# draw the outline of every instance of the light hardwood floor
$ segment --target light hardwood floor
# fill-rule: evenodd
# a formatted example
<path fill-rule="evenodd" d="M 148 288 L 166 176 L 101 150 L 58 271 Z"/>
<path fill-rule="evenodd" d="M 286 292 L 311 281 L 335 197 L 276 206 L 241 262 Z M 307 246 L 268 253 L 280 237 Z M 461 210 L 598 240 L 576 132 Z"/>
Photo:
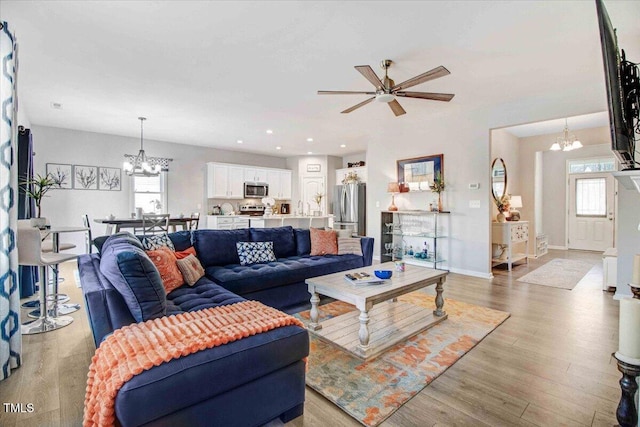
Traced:
<path fill-rule="evenodd" d="M 494 269 L 494 279 L 490 280 L 450 274 L 445 287 L 445 297 L 510 312 L 511 317 L 456 363 L 384 422 L 381 426 L 488 425 L 515 425 L 542 426 L 565 425 L 610 426 L 616 424 L 615 413 L 620 394 L 618 382 L 620 376 L 611 355 L 617 348 L 618 306 L 612 295 L 601 290 L 600 254 L 572 251 L 551 251 L 548 255 L 515 268 L 512 273 Z M 34 403 L 35 413 L 7 414 L 0 407 L 0 426 L 76 426 L 81 424 L 86 375 L 94 347 L 84 310 L 71 315 L 76 319 L 72 325 L 50 333 L 23 337 L 23 366 L 15 371 L 10 378 L 0 383 L 0 402 Z M 591 261 L 596 267 L 571 291 L 517 282 L 517 278 L 554 258 L 567 258 Z M 355 426 L 359 424 L 313 390 L 307 388 L 305 414 L 287 426 Z M 63 266 L 63 276 L 67 279 L 61 288 L 77 302 L 82 302 L 81 292 L 74 284 L 73 262 Z"/>

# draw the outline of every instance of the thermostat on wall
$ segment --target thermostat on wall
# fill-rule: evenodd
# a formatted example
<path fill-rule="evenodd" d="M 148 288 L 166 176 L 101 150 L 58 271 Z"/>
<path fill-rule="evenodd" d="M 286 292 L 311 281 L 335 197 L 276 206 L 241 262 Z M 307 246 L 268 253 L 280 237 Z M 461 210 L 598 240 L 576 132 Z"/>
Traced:
<path fill-rule="evenodd" d="M 480 188 L 480 184 L 478 183 L 470 183 L 468 187 L 469 187 L 470 190 L 476 190 Z"/>

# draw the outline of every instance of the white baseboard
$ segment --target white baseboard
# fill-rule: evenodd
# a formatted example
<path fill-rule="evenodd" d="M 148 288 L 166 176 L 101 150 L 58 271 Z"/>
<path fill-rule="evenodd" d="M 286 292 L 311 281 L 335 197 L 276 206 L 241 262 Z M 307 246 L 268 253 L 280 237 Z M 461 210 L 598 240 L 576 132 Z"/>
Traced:
<path fill-rule="evenodd" d="M 481 278 L 487 279 L 491 279 L 494 277 L 492 273 L 486 273 L 470 270 L 460 269 L 454 268 L 450 268 L 449 271 L 453 273 L 464 275 Z"/>
<path fill-rule="evenodd" d="M 548 245 L 548 249 L 559 250 L 568 250 L 568 247 L 566 246 L 562 246 Z"/>

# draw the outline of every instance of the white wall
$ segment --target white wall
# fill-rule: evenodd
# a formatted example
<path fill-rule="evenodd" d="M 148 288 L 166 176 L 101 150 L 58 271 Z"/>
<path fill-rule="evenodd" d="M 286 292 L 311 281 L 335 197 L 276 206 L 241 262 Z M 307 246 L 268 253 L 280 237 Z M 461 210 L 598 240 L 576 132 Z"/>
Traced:
<path fill-rule="evenodd" d="M 174 158 L 170 163 L 168 177 L 168 209 L 170 213 L 188 213 L 200 210 L 202 216 L 206 214 L 205 163 L 213 161 L 279 168 L 286 168 L 286 160 L 282 158 L 149 140 L 145 140 L 145 151 L 151 156 Z M 139 139 L 119 136 L 40 126 L 32 126 L 35 157 L 34 164 L 36 173 L 45 174 L 45 163 L 56 163 L 113 167 L 121 168 L 124 160 L 123 154 L 137 154 L 139 147 Z M 81 215 L 88 214 L 91 220 L 113 214 L 119 217 L 127 217 L 131 214 L 130 201 L 130 178 L 123 174 L 122 191 L 70 190 L 52 190 L 42 203 L 43 215 L 55 224 L 66 225 L 81 225 Z M 64 241 L 74 242 L 79 248 L 84 248 L 83 237 L 71 235 L 60 237 Z M 104 234 L 105 226 L 93 223 L 92 228 L 95 236 Z"/>
<path fill-rule="evenodd" d="M 628 285 L 631 281 L 632 277 L 632 273 L 633 259 L 635 254 L 640 254 L 640 232 L 638 229 L 640 222 L 640 193 L 634 189 L 630 190 L 625 189 L 622 185 L 618 185 L 618 189 L 617 238 L 618 257 L 617 268 L 617 284 L 616 295 L 632 295 Z"/>

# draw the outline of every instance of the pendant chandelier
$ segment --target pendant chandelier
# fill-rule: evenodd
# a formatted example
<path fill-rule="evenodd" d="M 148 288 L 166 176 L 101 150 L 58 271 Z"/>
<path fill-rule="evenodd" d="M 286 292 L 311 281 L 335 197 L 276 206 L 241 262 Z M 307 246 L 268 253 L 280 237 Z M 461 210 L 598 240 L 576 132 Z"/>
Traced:
<path fill-rule="evenodd" d="M 565 119 L 565 126 L 562 137 L 557 137 L 556 142 L 551 145 L 550 150 L 553 151 L 569 151 L 583 147 L 582 143 L 577 139 L 575 135 L 569 135 L 569 130 L 567 122 L 567 119 Z"/>
<path fill-rule="evenodd" d="M 128 176 L 143 176 L 150 177 L 159 175 L 161 171 L 161 166 L 157 162 L 154 166 L 147 157 L 143 147 L 143 123 L 146 118 L 144 117 L 138 117 L 141 123 L 140 142 L 140 149 L 137 156 L 125 155 L 126 160 L 123 165 L 123 169 Z"/>

